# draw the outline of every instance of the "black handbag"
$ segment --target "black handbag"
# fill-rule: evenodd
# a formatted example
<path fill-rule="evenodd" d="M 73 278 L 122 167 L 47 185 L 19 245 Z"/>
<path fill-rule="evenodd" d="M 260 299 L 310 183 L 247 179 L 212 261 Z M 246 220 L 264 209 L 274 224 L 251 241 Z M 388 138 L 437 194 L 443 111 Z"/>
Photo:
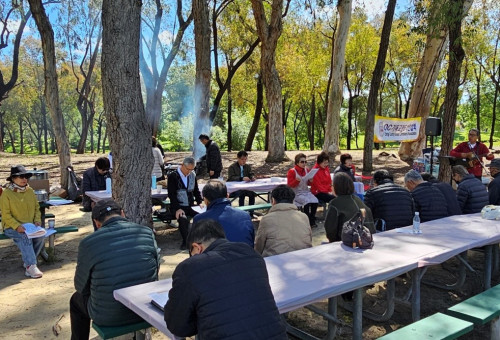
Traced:
<path fill-rule="evenodd" d="M 360 209 L 351 219 L 343 224 L 341 238 L 342 242 L 347 246 L 354 248 L 371 249 L 374 245 L 373 237 L 369 229 L 363 225 L 364 223 L 366 211 L 365 209 Z"/>

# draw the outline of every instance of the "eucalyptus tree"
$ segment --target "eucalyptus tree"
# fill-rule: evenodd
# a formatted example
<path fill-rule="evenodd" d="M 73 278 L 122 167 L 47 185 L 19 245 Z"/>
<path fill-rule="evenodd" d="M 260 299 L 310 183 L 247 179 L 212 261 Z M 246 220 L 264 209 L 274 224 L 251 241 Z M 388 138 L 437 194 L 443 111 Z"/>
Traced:
<path fill-rule="evenodd" d="M 103 29 L 102 46 L 102 80 L 104 107 L 107 121 L 110 148 L 113 153 L 112 197 L 120 203 L 133 222 L 145 225 L 151 225 L 151 171 L 153 163 L 153 157 L 151 151 L 151 134 L 144 110 L 139 73 L 139 55 L 141 12 L 141 2 L 134 0 L 103 0 L 102 11 L 102 25 Z"/>
<path fill-rule="evenodd" d="M 176 0 L 175 6 L 175 18 L 172 23 L 168 24 L 163 11 L 171 9 L 170 5 L 173 1 L 150 0 L 145 2 L 145 6 L 142 17 L 140 50 L 139 54 L 140 60 L 140 70 L 146 92 L 146 113 L 152 136 L 157 136 L 161 117 L 163 95 L 169 71 L 173 62 L 180 50 L 182 41 L 185 33 L 193 19 L 193 14 L 189 13 L 184 19 L 183 0 Z M 166 34 L 172 36 L 167 40 L 161 38 Z"/>
<path fill-rule="evenodd" d="M 37 25 L 41 37 L 44 60 L 45 90 L 46 103 L 49 109 L 51 117 L 57 145 L 60 167 L 61 180 L 60 181 L 62 187 L 67 189 L 69 182 L 69 174 L 66 168 L 71 165 L 71 161 L 70 150 L 63 116 L 59 101 L 59 95 L 58 80 L 56 64 L 54 37 L 54 32 L 41 0 L 28 0 L 30 5 L 30 9 Z"/>

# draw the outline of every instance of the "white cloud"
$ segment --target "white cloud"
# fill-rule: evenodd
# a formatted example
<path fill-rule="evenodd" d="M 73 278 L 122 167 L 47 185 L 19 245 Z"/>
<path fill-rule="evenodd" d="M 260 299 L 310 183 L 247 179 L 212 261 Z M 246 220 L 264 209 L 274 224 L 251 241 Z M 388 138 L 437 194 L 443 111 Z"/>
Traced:
<path fill-rule="evenodd" d="M 163 45 L 171 45 L 173 42 L 174 38 L 170 31 L 163 31 L 159 33 L 159 37 L 158 37 L 160 41 Z"/>

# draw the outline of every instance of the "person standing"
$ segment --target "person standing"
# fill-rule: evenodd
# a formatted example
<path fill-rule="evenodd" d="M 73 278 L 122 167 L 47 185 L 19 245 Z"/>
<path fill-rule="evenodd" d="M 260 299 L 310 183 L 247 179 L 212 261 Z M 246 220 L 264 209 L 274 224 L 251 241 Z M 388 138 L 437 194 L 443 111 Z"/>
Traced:
<path fill-rule="evenodd" d="M 163 172 L 164 162 L 162 154 L 160 150 L 157 146 L 158 145 L 155 137 L 152 137 L 152 150 L 154 161 L 152 171 L 152 176 L 156 176 L 156 182 L 160 181 L 165 179 Z"/>
<path fill-rule="evenodd" d="M 89 339 L 90 325 L 92 319 L 98 326 L 120 326 L 142 321 L 142 319 L 121 303 L 114 299 L 113 290 L 158 280 L 159 260 L 156 241 L 150 228 L 128 221 L 119 205 L 111 199 L 98 201 L 92 212 L 92 217 L 99 230 L 85 237 L 79 244 L 77 264 L 75 272 L 74 283 L 76 291 L 70 299 L 71 340 Z"/>
<path fill-rule="evenodd" d="M 16 245 L 20 250 L 25 270 L 25 276 L 33 278 L 41 278 L 43 274 L 37 267 L 37 257 L 41 251 L 44 245 L 44 237 L 30 239 L 26 235 L 23 224 L 28 223 L 32 223 L 37 226 L 41 226 L 41 215 L 38 200 L 33 190 L 28 184 L 28 179 L 33 175 L 26 171 L 25 167 L 21 165 L 16 165 L 10 169 L 10 175 L 6 180 L 10 182 L 2 192 L 0 199 L 0 208 L 2 212 L 2 227 L 5 235 L 14 241 Z"/>
<path fill-rule="evenodd" d="M 228 169 L 228 182 L 238 181 L 243 182 L 250 182 L 255 180 L 255 177 L 250 165 L 247 164 L 248 154 L 246 151 L 239 151 L 237 155 L 237 161 L 232 164 Z M 255 201 L 256 193 L 250 190 L 238 190 L 231 193 L 229 197 L 231 198 L 238 197 L 239 199 L 239 206 L 244 206 L 245 201 L 245 197 L 248 197 L 249 205 L 254 205 Z"/>
<path fill-rule="evenodd" d="M 263 258 L 247 245 L 240 242 L 230 242 L 226 240 L 223 228 L 217 221 L 205 219 L 193 224 L 187 240 L 189 248 L 190 257 L 179 264 L 172 275 L 172 287 L 169 292 L 169 297 L 164 309 L 164 318 L 171 333 L 178 337 L 188 337 L 196 335 L 198 339 L 209 340 L 233 339 L 258 340 L 283 340 L 287 339 L 284 323 L 281 318 L 270 287 L 267 269 Z"/>
<path fill-rule="evenodd" d="M 468 173 L 466 169 L 461 165 L 457 165 L 452 168 L 453 178 L 458 185 L 456 194 L 459 205 L 463 214 L 479 213 L 483 207 L 489 203 L 489 197 L 485 185 L 473 175 Z"/>
<path fill-rule="evenodd" d="M 286 185 L 279 185 L 271 192 L 271 202 L 272 206 L 268 213 L 261 219 L 255 240 L 255 250 L 264 257 L 275 255 L 306 248 L 312 247 L 312 234 L 308 219 L 306 215 L 298 210 L 293 201 L 296 195 L 291 188 Z"/>
<path fill-rule="evenodd" d="M 199 206 L 203 201 L 198 186 L 195 173 L 194 174 L 195 160 L 191 157 L 185 157 L 182 164 L 176 171 L 169 174 L 167 184 L 168 194 L 170 202 L 171 211 L 175 213 L 175 218 L 178 222 L 178 227 L 182 238 L 182 242 L 180 247 L 181 251 L 186 249 L 186 240 L 189 229 L 189 222 L 192 217 L 199 214 L 191 208 L 194 204 L 195 200 Z"/>
<path fill-rule="evenodd" d="M 500 159 L 493 159 L 490 164 L 486 165 L 486 167 L 490 167 L 490 173 L 493 178 L 493 180 L 489 183 L 488 187 L 489 199 L 489 204 L 500 205 Z"/>
<path fill-rule="evenodd" d="M 292 188 L 295 193 L 295 197 L 294 202 L 298 207 L 302 207 L 304 212 L 308 217 L 311 228 L 316 227 L 316 213 L 318 204 L 318 200 L 311 192 L 308 186 L 313 182 L 313 179 L 308 180 L 304 180 L 309 171 L 306 167 L 306 154 L 300 153 L 295 156 L 295 166 L 288 171 L 287 176 L 287 185 Z"/>
<path fill-rule="evenodd" d="M 468 142 L 462 142 L 450 152 L 450 156 L 460 158 L 464 158 L 468 159 L 469 163 L 468 172 L 473 175 L 480 180 L 482 176 L 482 164 L 483 158 L 485 155 L 487 160 L 491 160 L 495 157 L 489 150 L 485 144 L 480 142 L 480 131 L 477 129 L 470 129 L 468 135 Z"/>
<path fill-rule="evenodd" d="M 199 139 L 201 143 L 205 145 L 206 151 L 206 156 L 207 170 L 211 179 L 216 179 L 220 177 L 222 169 L 222 163 L 221 154 L 218 145 L 205 134 L 200 134 Z"/>

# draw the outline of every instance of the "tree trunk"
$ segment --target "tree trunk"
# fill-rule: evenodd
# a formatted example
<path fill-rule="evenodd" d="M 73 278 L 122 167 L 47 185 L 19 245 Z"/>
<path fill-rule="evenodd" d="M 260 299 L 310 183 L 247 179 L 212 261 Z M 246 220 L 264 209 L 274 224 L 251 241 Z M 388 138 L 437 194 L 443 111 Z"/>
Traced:
<path fill-rule="evenodd" d="M 69 174 L 66 168 L 71 165 L 71 157 L 69 144 L 66 132 L 64 120 L 59 101 L 59 97 L 58 80 L 55 53 L 54 34 L 52 27 L 46 14 L 43 6 L 41 0 L 29 0 L 30 8 L 41 36 L 44 62 L 45 87 L 44 92 L 45 92 L 46 104 L 50 113 L 58 151 L 61 178 L 60 183 L 63 188 L 67 189 L 69 184 L 68 179 Z"/>
<path fill-rule="evenodd" d="M 331 72 L 332 78 L 328 102 L 327 103 L 327 118 L 325 136 L 324 140 L 323 151 L 327 152 L 330 157 L 330 163 L 333 163 L 336 155 L 340 154 L 339 142 L 340 120 L 340 113 L 343 97 L 343 84 L 345 77 L 345 49 L 351 20 L 352 6 L 352 0 L 338 0 L 337 7 L 339 14 L 339 19 L 335 34 L 333 53 L 333 63 Z"/>
<path fill-rule="evenodd" d="M 481 104 L 481 88 L 482 74 L 482 70 L 479 66 L 479 72 L 478 70 L 474 69 L 476 81 L 476 103 L 475 107 L 476 115 L 476 127 L 480 132 L 481 130 L 480 118 Z"/>
<path fill-rule="evenodd" d="M 438 76 L 441 64 L 446 51 L 446 46 L 448 39 L 448 28 L 443 26 L 428 33 L 424 52 L 418 72 L 408 110 L 408 118 L 421 117 L 422 121 L 419 133 L 419 138 L 415 141 L 401 143 L 399 150 L 399 155 L 402 160 L 406 161 L 410 161 L 418 157 L 421 153 L 425 145 L 426 138 L 425 133 L 425 120 L 429 115 L 433 92 L 436 80 Z M 471 7 L 473 0 L 465 0 L 463 10 L 464 16 Z M 439 12 L 440 8 L 434 7 Z M 434 16 L 438 14 L 430 14 Z"/>
<path fill-rule="evenodd" d="M 453 140 L 455 129 L 458 97 L 459 95 L 458 91 L 460 83 L 461 67 L 465 54 L 462 44 L 462 37 L 461 26 L 463 14 L 464 0 L 450 0 L 450 8 L 448 12 L 448 17 L 451 22 L 449 25 L 449 61 L 447 73 L 446 92 L 444 105 L 445 105 L 443 121 L 443 132 L 441 148 L 441 153 L 447 156 L 453 147 Z M 451 168 L 449 164 L 441 164 L 439 171 L 439 181 L 448 181 L 451 176 Z"/>
<path fill-rule="evenodd" d="M 104 0 L 102 8 L 102 24 L 103 28 L 102 51 L 102 76 L 103 98 L 111 149 L 113 153 L 112 196 L 123 208 L 128 218 L 137 223 L 144 225 L 152 225 L 151 211 L 151 175 L 153 160 L 151 149 L 151 134 L 144 111 L 139 72 L 139 47 L 141 16 L 141 2 L 132 0 Z"/>
<path fill-rule="evenodd" d="M 266 18 L 266 14 L 263 4 L 261 0 L 251 0 L 254 17 L 256 22 L 257 30 L 261 43 L 261 53 L 260 66 L 263 83 L 265 88 L 268 107 L 268 121 L 269 125 L 268 138 L 268 155 L 265 162 L 280 162 L 285 159 L 283 121 L 282 114 L 283 115 L 281 85 L 279 75 L 276 68 L 276 51 L 277 43 L 282 31 L 283 0 L 273 0 L 271 6 L 271 11 L 269 23 Z"/>
<path fill-rule="evenodd" d="M 231 89 L 231 85 L 230 83 L 227 89 L 227 123 L 228 121 L 227 138 L 228 147 L 227 151 L 230 152 L 232 149 L 232 100 Z"/>
<path fill-rule="evenodd" d="M 489 149 L 493 148 L 493 141 L 495 129 L 496 117 L 496 111 L 497 105 L 500 89 L 497 87 L 495 87 L 495 92 L 493 101 L 492 114 L 492 121 L 490 134 L 489 143 Z M 500 67 L 498 70 L 500 76 Z"/>
<path fill-rule="evenodd" d="M 385 15 L 380 44 L 375 68 L 372 77 L 368 99 L 366 125 L 363 156 L 363 171 L 370 172 L 373 170 L 373 157 L 374 123 L 377 106 L 378 91 L 379 91 L 382 76 L 384 71 L 385 63 L 391 30 L 396 4 L 396 0 L 389 0 Z"/>
<path fill-rule="evenodd" d="M 314 135 L 315 129 L 314 131 L 315 123 L 316 103 L 316 99 L 314 89 L 313 87 L 312 96 L 311 107 L 310 111 L 311 113 L 311 117 L 308 124 L 308 131 L 309 131 L 308 135 L 309 139 L 309 146 L 311 151 L 315 150 L 314 139 L 315 141 Z"/>
<path fill-rule="evenodd" d="M 193 152 L 195 159 L 199 159 L 205 152 L 204 146 L 199 142 L 198 138 L 201 133 L 210 134 L 209 113 L 211 70 L 210 54 L 211 42 L 210 35 L 211 37 L 209 18 L 209 12 L 208 5 L 206 0 L 192 0 L 192 9 L 194 21 L 195 48 L 196 60 L 196 69 L 194 99 L 194 108 L 193 106 L 195 120 L 194 125 L 193 148 Z"/>
<path fill-rule="evenodd" d="M 244 149 L 246 151 L 251 151 L 252 147 L 253 141 L 257 132 L 263 107 L 263 85 L 259 74 L 257 77 L 256 95 L 257 95 L 256 101 L 256 105 L 255 109 L 254 118 L 248 134 Z"/>

